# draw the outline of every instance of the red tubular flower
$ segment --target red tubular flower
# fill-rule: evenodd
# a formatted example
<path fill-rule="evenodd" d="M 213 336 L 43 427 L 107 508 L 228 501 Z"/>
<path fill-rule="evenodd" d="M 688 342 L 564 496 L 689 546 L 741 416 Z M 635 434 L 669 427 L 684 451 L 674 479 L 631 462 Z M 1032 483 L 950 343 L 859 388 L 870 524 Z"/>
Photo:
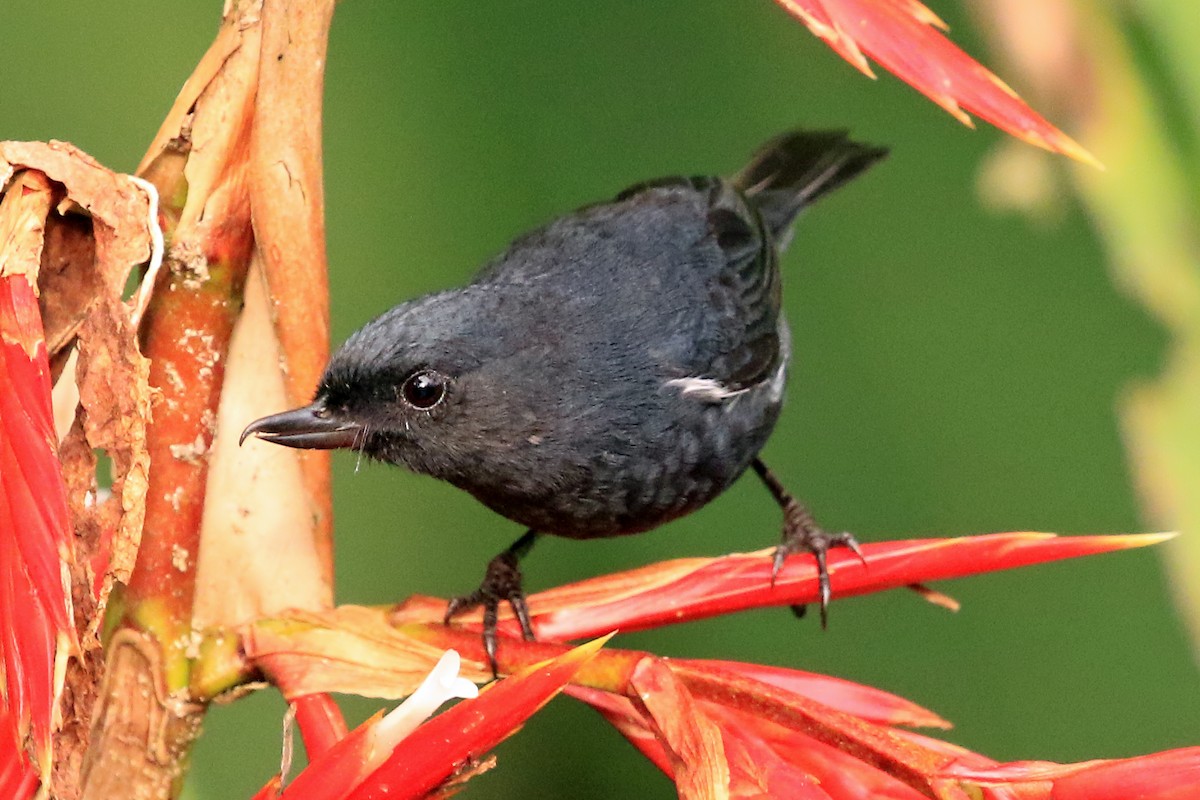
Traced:
<path fill-rule="evenodd" d="M 297 724 L 307 753 L 310 759 L 316 758 L 333 747 L 348 734 L 345 721 L 338 706 L 329 694 L 320 693 L 297 697 L 292 702 L 292 707 L 295 711 Z"/>
<path fill-rule="evenodd" d="M 776 0 L 783 8 L 806 25 L 810 31 L 867 76 L 874 78 L 867 56 L 909 84 L 970 128 L 974 125 L 966 112 L 971 112 L 1023 141 L 1099 167 L 1099 163 L 1089 152 L 1030 108 L 1010 87 L 941 34 L 948 26 L 918 0 Z"/>

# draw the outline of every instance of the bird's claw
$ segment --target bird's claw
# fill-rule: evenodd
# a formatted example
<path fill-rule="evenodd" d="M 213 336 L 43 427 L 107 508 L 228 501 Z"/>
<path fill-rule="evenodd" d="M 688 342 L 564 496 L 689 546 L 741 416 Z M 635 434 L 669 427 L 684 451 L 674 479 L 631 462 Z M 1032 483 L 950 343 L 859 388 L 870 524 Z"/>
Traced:
<path fill-rule="evenodd" d="M 522 630 L 523 637 L 527 642 L 535 639 L 524 592 L 517 554 L 509 549 L 489 561 L 483 581 L 476 590 L 468 594 L 454 597 L 449 602 L 443 620 L 444 624 L 449 625 L 453 617 L 483 605 L 483 628 L 482 637 L 485 651 L 494 678 L 498 677 L 497 650 L 497 630 L 499 605 L 503 602 L 508 602 Z"/>
<path fill-rule="evenodd" d="M 821 628 L 828 628 L 828 609 L 832 594 L 827 562 L 827 553 L 830 548 L 839 546 L 848 548 L 865 564 L 865 558 L 856 538 L 849 532 L 830 533 L 815 525 L 806 509 L 796 503 L 796 512 L 791 508 L 785 508 L 784 538 L 774 551 L 771 578 L 772 587 L 789 554 L 803 552 L 811 553 L 817 559 Z M 804 617 L 806 610 L 804 603 L 791 606 L 796 617 Z"/>

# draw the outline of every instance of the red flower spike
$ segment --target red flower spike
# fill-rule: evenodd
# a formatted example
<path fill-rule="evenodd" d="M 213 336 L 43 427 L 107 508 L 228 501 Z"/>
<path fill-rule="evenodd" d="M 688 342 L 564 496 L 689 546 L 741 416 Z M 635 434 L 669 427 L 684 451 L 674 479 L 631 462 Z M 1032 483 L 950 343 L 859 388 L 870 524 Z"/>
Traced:
<path fill-rule="evenodd" d="M 2 701 L 8 720 L 0 732 L 0 759 L 24 757 L 24 739 L 31 735 L 41 774 L 48 774 L 51 765 L 50 740 L 67 653 L 78 650 L 65 569 L 73 560 L 72 538 L 64 484 L 59 465 L 51 399 L 50 368 L 35 288 L 45 222 L 53 198 L 49 183 L 40 173 L 25 172 L 9 186 L 0 207 L 0 661 L 5 679 Z"/>
<path fill-rule="evenodd" d="M 727 661 L 691 659 L 672 659 L 671 664 L 682 664 L 697 670 L 709 669 L 733 673 L 815 700 L 831 708 L 878 724 L 917 727 L 951 728 L 952 724 L 934 713 L 908 700 L 878 689 L 838 678 L 786 668 Z"/>
<path fill-rule="evenodd" d="M 947 777 L 995 790 L 1012 792 L 1008 796 L 1025 800 L 1191 800 L 1200 796 L 1200 747 L 1190 747 L 1126 759 L 1093 761 L 1074 764 L 1057 764 L 1046 762 L 1017 762 L 986 767 L 974 767 L 958 764 L 944 772 Z"/>
<path fill-rule="evenodd" d="M 698 707 L 691 695 L 663 660 L 648 656 L 639 662 L 630 676 L 628 692 L 645 711 L 647 722 L 652 724 L 670 759 L 673 777 L 681 800 L 716 797 L 718 791 L 730 785 L 730 765 L 726 759 L 720 730 Z"/>
<path fill-rule="evenodd" d="M 945 725 L 941 718 L 898 697 L 865 687 L 786 669 L 715 661 L 658 659 L 645 653 L 618 650 L 602 653 L 578 672 L 568 693 L 594 706 L 659 768 L 676 779 L 682 797 L 728 796 L 733 797 L 807 797 L 834 800 L 913 800 L 923 797 L 939 800 L 1080 800 L 1080 796 L 1052 794 L 1051 789 L 1073 790 L 1067 779 L 1083 781 L 1084 770 L 1117 762 L 1076 765 L 1016 765 L 1008 776 L 990 758 L 892 726 L 899 724 Z M 565 612 L 610 614 L 602 624 L 612 624 L 611 608 L 631 603 L 642 627 L 694 618 L 696 607 L 715 614 L 750 606 L 810 601 L 816 593 L 816 571 L 809 558 L 795 557 L 785 567 L 776 590 L 770 589 L 768 551 L 713 559 L 684 559 L 566 587 L 533 597 L 536 624 L 563 621 Z M 1068 557 L 1152 544 L 1171 535 L 1058 538 L 1049 534 L 1013 533 L 955 539 L 869 544 L 866 565 L 840 554 L 831 567 L 837 592 L 853 594 Z M 473 659 L 481 659 L 478 635 L 463 628 L 440 624 L 443 601 L 421 597 L 385 614 L 400 634 L 439 648 L 451 647 Z M 501 648 L 502 669 L 512 669 L 565 652 L 564 644 L 506 639 Z M 565 637 L 568 625 L 554 629 Z"/>
<path fill-rule="evenodd" d="M 619 629 L 628 632 L 760 607 L 815 603 L 820 589 L 815 561 L 805 554 L 790 558 L 772 586 L 770 549 L 715 558 L 679 559 L 565 586 L 530 596 L 529 603 L 535 632 L 541 641 L 562 641 L 599 635 Z M 828 553 L 828 568 L 835 599 L 922 583 L 1155 544 L 1174 534 L 1058 537 L 1052 534 L 1020 532 L 955 538 L 883 542 L 863 544 L 864 561 L 841 549 Z M 416 602 L 404 609 L 404 620 L 440 620 L 445 604 Z M 515 620 L 504 612 L 499 631 L 515 639 L 521 635 Z M 478 613 L 467 624 L 479 628 Z"/>
<path fill-rule="evenodd" d="M 867 76 L 875 77 L 866 59 L 867 55 L 969 127 L 974 127 L 968 111 L 1024 141 L 1098 167 L 1102 166 L 1089 152 L 1030 108 L 1009 86 L 951 42 L 937 29 L 946 30 L 946 24 L 918 0 L 776 0 L 786 11 L 806 25 L 810 31 Z"/>
<path fill-rule="evenodd" d="M 297 722 L 309 760 L 318 758 L 346 736 L 348 731 L 344 718 L 337 704 L 328 693 L 306 695 L 295 698 L 292 702 Z"/>
<path fill-rule="evenodd" d="M 742 718 L 742 724 L 754 725 L 757 734 L 776 752 L 814 777 L 829 794 L 838 800 L 921 800 L 927 796 L 892 776 L 837 748 L 785 727 L 761 720 L 733 709 L 726 709 L 722 712 L 732 721 Z"/>

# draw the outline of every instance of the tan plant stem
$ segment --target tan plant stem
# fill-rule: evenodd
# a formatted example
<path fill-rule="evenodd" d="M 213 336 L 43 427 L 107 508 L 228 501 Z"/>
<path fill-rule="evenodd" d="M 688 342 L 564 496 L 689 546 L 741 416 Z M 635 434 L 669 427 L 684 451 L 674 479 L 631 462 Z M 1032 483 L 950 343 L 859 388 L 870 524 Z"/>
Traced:
<path fill-rule="evenodd" d="M 309 393 L 327 354 L 327 317 L 320 172 L 320 101 L 325 43 L 334 3 L 293 0 L 249 0 L 229 6 L 217 39 L 185 87 L 139 169 L 164 198 L 160 218 L 168 239 L 167 256 L 141 327 L 142 351 L 151 360 L 150 381 L 154 402 L 147 437 L 150 465 L 145 520 L 140 549 L 128 584 L 110 607 L 105 682 L 94 713 L 92 748 L 84 764 L 82 795 L 87 798 L 163 798 L 177 795 L 185 759 L 212 694 L 242 684 L 250 675 L 238 671 L 236 655 L 224 652 L 221 670 L 233 672 L 215 685 L 192 681 L 196 659 L 213 660 L 214 646 L 203 648 L 195 613 L 201 603 L 210 619 L 220 620 L 254 611 L 254 602 L 271 602 L 271 581 L 290 580 L 308 593 L 289 595 L 293 602 L 318 606 L 329 603 L 330 576 L 328 459 L 316 456 L 301 464 L 312 514 L 311 530 L 289 531 L 316 549 L 317 575 L 292 576 L 262 569 L 260 582 L 227 599 L 228 611 L 199 576 L 198 563 L 211 538 L 226 538 L 216 550 L 228 557 L 229 523 L 216 522 L 209 481 L 229 353 L 252 263 L 263 265 L 276 313 L 281 356 L 268 367 L 282 369 L 290 395 Z M 250 548 L 234 558 L 274 558 L 274 553 L 255 553 L 253 528 L 235 531 L 239 546 Z"/>

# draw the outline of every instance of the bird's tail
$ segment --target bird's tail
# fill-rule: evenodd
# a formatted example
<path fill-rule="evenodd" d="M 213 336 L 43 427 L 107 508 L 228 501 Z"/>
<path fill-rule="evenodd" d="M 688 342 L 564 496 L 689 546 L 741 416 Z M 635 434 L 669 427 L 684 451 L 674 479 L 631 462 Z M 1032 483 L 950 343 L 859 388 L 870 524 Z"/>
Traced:
<path fill-rule="evenodd" d="M 733 182 L 757 209 L 763 221 L 777 241 L 786 242 L 789 227 L 798 213 L 821 196 L 839 187 L 864 171 L 887 154 L 887 149 L 861 144 L 850 140 L 846 131 L 808 131 L 798 130 L 783 134 L 762 146 L 746 167 L 733 177 Z"/>

